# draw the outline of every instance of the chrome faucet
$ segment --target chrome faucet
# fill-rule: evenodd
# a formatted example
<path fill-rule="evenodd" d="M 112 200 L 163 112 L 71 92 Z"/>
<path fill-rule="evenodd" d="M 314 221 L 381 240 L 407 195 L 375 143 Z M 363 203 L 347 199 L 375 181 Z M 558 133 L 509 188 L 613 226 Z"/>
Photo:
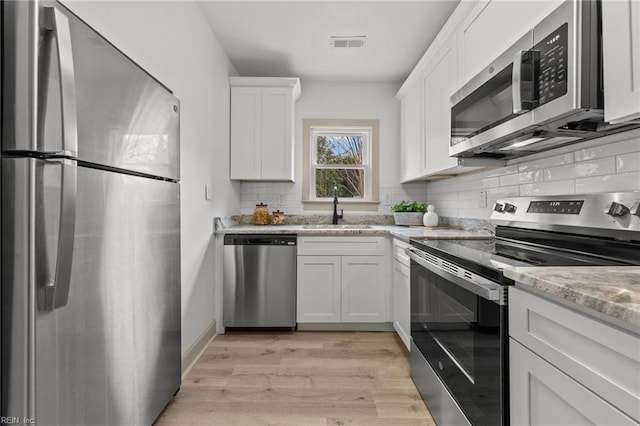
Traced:
<path fill-rule="evenodd" d="M 333 214 L 332 224 L 337 225 L 338 223 L 338 219 L 342 219 L 344 214 L 342 208 L 340 214 L 337 213 L 338 198 L 337 193 L 338 195 L 338 191 L 337 186 L 334 186 L 334 198 L 333 203 L 334 207 Z"/>

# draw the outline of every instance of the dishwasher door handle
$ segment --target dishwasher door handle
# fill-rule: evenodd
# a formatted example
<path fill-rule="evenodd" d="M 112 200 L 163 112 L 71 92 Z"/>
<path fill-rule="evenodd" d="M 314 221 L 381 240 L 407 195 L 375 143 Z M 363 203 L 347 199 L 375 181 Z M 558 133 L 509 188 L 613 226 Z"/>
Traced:
<path fill-rule="evenodd" d="M 248 244 L 246 245 L 273 245 L 275 241 L 271 239 L 248 239 L 247 242 Z"/>

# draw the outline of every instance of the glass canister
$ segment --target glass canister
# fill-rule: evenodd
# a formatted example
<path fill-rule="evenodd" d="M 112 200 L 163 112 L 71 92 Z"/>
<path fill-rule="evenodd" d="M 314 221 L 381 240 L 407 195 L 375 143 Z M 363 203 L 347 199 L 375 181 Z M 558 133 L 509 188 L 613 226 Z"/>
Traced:
<path fill-rule="evenodd" d="M 273 212 L 272 211 L 271 220 L 271 224 L 274 225 L 283 225 L 285 222 L 285 216 L 283 211 L 282 213 L 279 209 Z"/>
<path fill-rule="evenodd" d="M 269 215 L 268 208 L 267 204 L 262 203 L 256 204 L 254 211 L 254 225 L 269 225 Z"/>

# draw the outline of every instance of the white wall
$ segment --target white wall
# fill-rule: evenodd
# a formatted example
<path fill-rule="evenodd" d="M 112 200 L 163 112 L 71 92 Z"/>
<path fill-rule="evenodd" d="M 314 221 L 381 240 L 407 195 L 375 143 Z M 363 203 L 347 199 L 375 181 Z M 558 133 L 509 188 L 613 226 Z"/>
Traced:
<path fill-rule="evenodd" d="M 66 5 L 141 66 L 174 91 L 181 102 L 181 218 L 182 320 L 182 350 L 183 354 L 215 319 L 214 283 L 216 258 L 212 235 L 214 216 L 229 216 L 239 211 L 239 184 L 229 182 L 229 93 L 228 76 L 238 74 L 202 16 L 198 6 L 192 2 L 147 2 L 131 1 L 125 2 L 63 1 Z M 212 189 L 212 199 L 207 201 L 204 196 L 205 183 Z"/>
<path fill-rule="evenodd" d="M 266 202 L 271 210 L 279 209 L 288 214 L 303 214 L 312 212 L 303 210 L 302 197 L 302 120 L 306 118 L 373 119 L 380 119 L 380 196 L 381 202 L 378 213 L 383 214 L 391 214 L 388 206 L 402 200 L 415 200 L 424 201 L 426 195 L 424 183 L 400 185 L 400 104 L 395 97 L 398 88 L 397 84 L 389 83 L 326 82 L 301 80 L 302 96 L 295 106 L 295 183 L 261 183 L 243 182 L 241 186 L 241 213 L 251 214 L 257 202 L 262 201 Z M 285 198 L 286 202 L 281 202 L 281 196 Z"/>
<path fill-rule="evenodd" d="M 486 219 L 490 216 L 493 203 L 499 198 L 513 196 L 578 194 L 623 191 L 640 191 L 640 130 L 629 132 L 569 146 L 545 153 L 536 155 L 537 159 L 514 160 L 506 167 L 469 174 L 427 184 L 428 203 L 435 205 L 437 213 L 441 216 Z M 480 207 L 479 191 L 487 191 L 487 207 Z"/>

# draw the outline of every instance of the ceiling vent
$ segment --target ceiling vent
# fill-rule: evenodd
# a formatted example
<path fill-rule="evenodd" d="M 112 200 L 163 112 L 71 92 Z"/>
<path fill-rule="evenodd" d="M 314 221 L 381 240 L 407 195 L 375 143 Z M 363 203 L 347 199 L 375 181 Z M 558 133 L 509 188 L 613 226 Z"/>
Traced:
<path fill-rule="evenodd" d="M 330 36 L 330 46 L 334 48 L 359 48 L 363 47 L 366 41 L 366 36 Z"/>

